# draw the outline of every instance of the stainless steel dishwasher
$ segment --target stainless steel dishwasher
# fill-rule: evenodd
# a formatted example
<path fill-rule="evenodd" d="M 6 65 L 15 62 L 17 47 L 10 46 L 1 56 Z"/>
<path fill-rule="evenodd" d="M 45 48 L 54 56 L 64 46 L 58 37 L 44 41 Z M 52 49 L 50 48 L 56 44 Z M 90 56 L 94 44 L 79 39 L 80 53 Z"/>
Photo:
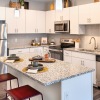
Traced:
<path fill-rule="evenodd" d="M 100 55 L 96 55 L 96 86 L 99 87 L 100 87 Z"/>

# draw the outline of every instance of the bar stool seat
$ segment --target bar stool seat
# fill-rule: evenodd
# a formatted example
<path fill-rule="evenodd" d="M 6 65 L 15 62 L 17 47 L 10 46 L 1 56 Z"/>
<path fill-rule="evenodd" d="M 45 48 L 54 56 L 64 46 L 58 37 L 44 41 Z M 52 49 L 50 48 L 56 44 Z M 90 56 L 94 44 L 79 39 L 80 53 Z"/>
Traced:
<path fill-rule="evenodd" d="M 10 81 L 10 89 L 11 87 L 11 80 L 17 79 L 15 80 L 17 80 L 18 88 L 19 86 L 18 78 L 9 73 L 5 73 L 7 74 L 0 74 L 0 82 L 3 82 Z"/>
<path fill-rule="evenodd" d="M 38 95 L 41 95 L 42 99 L 40 100 L 43 100 L 43 96 L 42 93 L 41 93 L 35 89 L 28 85 L 24 85 L 26 86 L 22 86 L 14 89 L 8 90 L 6 90 L 6 93 L 11 96 L 14 100 L 20 100 L 29 99 L 30 100 L 30 98 Z"/>

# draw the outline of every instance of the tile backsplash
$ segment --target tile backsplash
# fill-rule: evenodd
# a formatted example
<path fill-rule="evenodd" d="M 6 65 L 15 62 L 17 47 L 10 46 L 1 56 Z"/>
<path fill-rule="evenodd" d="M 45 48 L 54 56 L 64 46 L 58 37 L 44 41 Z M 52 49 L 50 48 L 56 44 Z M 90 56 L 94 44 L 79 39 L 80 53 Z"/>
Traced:
<path fill-rule="evenodd" d="M 90 45 L 89 42 L 91 37 L 95 37 L 96 38 L 97 46 L 98 44 L 98 49 L 100 49 L 100 25 L 86 25 L 86 33 L 83 35 L 71 35 L 67 33 L 67 34 L 62 33 L 60 34 L 55 33 L 57 34 L 47 34 L 49 35 L 45 34 L 37 34 L 39 33 L 35 34 L 12 34 L 8 35 L 8 47 L 22 46 L 29 45 L 31 44 L 31 40 L 32 40 L 36 38 L 40 41 L 41 37 L 48 37 L 48 41 L 50 42 L 53 38 L 55 41 L 56 45 L 60 45 L 60 39 L 63 38 L 71 38 L 75 39 L 80 38 L 81 42 L 80 40 L 80 47 L 82 48 L 93 49 L 94 44 L 94 40 L 93 39 Z"/>
<path fill-rule="evenodd" d="M 38 34 L 9 34 L 8 37 L 8 47 L 12 47 L 19 46 L 31 45 L 31 42 L 32 40 L 37 38 L 37 39 L 40 43 L 41 37 L 47 37 L 47 35 L 46 34 L 42 34 L 36 33 Z"/>

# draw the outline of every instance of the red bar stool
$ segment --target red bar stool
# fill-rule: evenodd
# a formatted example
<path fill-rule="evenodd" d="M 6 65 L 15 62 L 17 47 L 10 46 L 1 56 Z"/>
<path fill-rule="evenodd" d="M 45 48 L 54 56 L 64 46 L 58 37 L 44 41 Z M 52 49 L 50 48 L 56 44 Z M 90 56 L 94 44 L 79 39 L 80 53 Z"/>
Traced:
<path fill-rule="evenodd" d="M 24 85 L 26 86 L 22 86 L 14 89 L 8 90 L 6 90 L 6 93 L 10 96 L 15 100 L 22 100 L 29 99 L 30 100 L 31 97 L 34 97 L 38 95 L 41 95 L 42 99 L 43 100 L 43 96 L 42 93 L 41 93 L 35 89 L 28 85 Z"/>
<path fill-rule="evenodd" d="M 17 80 L 18 88 L 19 86 L 18 78 L 14 76 L 9 73 L 5 73 L 7 74 L 0 74 L 0 82 L 3 82 L 10 81 L 10 90 L 11 88 L 11 80 L 17 79 L 15 80 Z"/>

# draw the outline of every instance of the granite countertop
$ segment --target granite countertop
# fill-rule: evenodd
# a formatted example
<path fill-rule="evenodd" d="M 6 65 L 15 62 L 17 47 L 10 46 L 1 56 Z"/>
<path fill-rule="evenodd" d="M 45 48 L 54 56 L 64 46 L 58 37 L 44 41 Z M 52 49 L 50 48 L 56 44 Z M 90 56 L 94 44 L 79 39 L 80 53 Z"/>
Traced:
<path fill-rule="evenodd" d="M 95 70 L 88 67 L 85 67 L 72 64 L 64 62 L 65 61 L 56 60 L 56 62 L 54 63 L 41 63 L 46 67 L 48 67 L 48 71 L 46 72 L 34 74 L 30 74 L 28 73 L 22 72 L 22 70 L 25 66 L 26 68 L 28 64 L 30 64 L 29 58 L 33 57 L 34 56 L 33 53 L 28 53 L 26 54 L 21 54 L 16 56 L 18 56 L 23 59 L 24 59 L 24 61 L 19 63 L 18 62 L 14 63 L 6 63 L 2 62 L 7 58 L 5 57 L 0 57 L 0 61 L 5 64 L 17 71 L 21 72 L 22 73 L 28 77 L 40 83 L 45 86 L 47 86 L 55 83 L 60 82 L 63 80 L 69 79 L 75 77 L 79 76 L 80 75 L 88 73 L 93 71 Z"/>
<path fill-rule="evenodd" d="M 72 51 L 84 53 L 96 55 L 100 55 L 100 50 L 93 50 L 81 48 L 78 49 L 74 48 L 66 48 L 63 50 Z"/>

